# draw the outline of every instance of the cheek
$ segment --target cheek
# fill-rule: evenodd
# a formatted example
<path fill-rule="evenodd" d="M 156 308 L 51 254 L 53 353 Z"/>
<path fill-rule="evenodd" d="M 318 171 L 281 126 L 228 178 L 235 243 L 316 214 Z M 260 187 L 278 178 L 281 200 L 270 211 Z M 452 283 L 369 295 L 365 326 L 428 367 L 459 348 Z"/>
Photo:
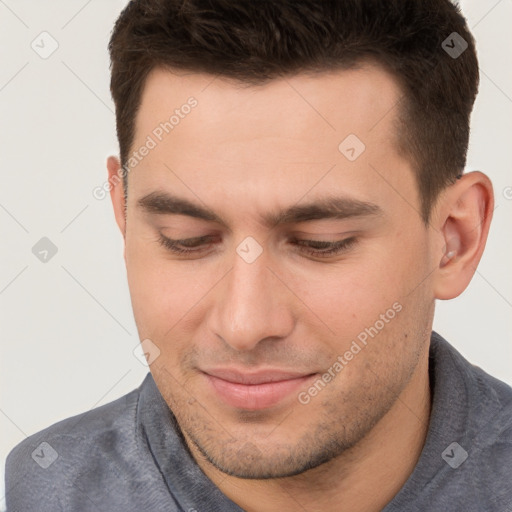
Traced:
<path fill-rule="evenodd" d="M 127 238 L 126 255 L 127 276 L 134 316 L 141 336 L 153 339 L 162 339 L 187 313 L 199 300 L 204 291 L 200 285 L 197 273 L 191 272 L 182 264 L 167 260 L 159 247 L 152 242 L 132 243 Z"/>
<path fill-rule="evenodd" d="M 385 262 L 381 259 L 377 261 L 372 261 L 367 264 L 363 261 L 312 272 L 308 275 L 303 275 L 295 281 L 297 293 L 311 309 L 319 314 L 326 322 L 336 327 L 334 330 L 338 331 L 342 326 L 344 331 L 352 322 L 351 320 L 362 320 L 371 317 L 383 307 L 390 307 L 396 299 L 400 289 L 396 273 L 393 277 L 386 268 Z"/>
<path fill-rule="evenodd" d="M 288 277 L 296 282 L 293 288 L 306 305 L 321 318 L 330 329 L 335 332 L 337 339 L 354 339 L 362 331 L 378 322 L 381 316 L 389 312 L 385 319 L 392 316 L 394 327 L 403 320 L 395 321 L 395 310 L 408 304 L 414 300 L 412 292 L 424 281 L 429 272 L 427 261 L 427 250 L 419 240 L 411 241 L 397 237 L 393 242 L 367 251 L 356 260 L 314 272 L 300 274 L 299 278 L 292 276 Z M 386 321 L 386 330 L 392 331 Z"/>

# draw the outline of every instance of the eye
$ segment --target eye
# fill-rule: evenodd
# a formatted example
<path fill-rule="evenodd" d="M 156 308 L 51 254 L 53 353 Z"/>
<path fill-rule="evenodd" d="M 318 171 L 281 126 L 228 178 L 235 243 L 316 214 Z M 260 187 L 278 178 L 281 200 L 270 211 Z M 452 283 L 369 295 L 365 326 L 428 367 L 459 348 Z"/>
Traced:
<path fill-rule="evenodd" d="M 350 237 L 345 239 L 332 242 L 292 238 L 290 243 L 296 247 L 302 252 L 310 256 L 321 257 L 328 257 L 348 250 L 354 246 L 357 241 L 356 237 Z M 206 236 L 177 240 L 170 239 L 160 234 L 159 243 L 168 250 L 176 254 L 190 254 L 201 253 L 210 247 L 215 241 L 215 237 L 210 236 Z"/>
<path fill-rule="evenodd" d="M 301 252 L 306 252 L 308 255 L 318 257 L 326 257 L 338 254 L 348 250 L 354 246 L 357 241 L 356 237 L 351 237 L 333 242 L 311 240 L 293 239 L 292 243 L 304 250 Z"/>
<path fill-rule="evenodd" d="M 172 252 L 179 254 L 189 254 L 193 253 L 200 252 L 204 249 L 203 245 L 207 242 L 212 240 L 213 237 L 209 236 L 205 236 L 186 239 L 178 240 L 174 240 L 164 236 L 161 234 L 158 240 L 159 244 L 163 246 Z"/>

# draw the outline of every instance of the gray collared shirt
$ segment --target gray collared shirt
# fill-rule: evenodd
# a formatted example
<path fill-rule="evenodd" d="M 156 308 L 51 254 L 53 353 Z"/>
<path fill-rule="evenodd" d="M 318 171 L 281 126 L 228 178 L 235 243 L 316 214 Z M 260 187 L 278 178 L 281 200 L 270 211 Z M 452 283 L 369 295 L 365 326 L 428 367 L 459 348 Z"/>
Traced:
<path fill-rule="evenodd" d="M 113 402 L 57 423 L 19 443 L 9 454 L 6 465 L 6 494 L 7 512 L 90 512 L 176 512 L 242 512 L 240 508 L 223 494 L 205 475 L 191 456 L 174 417 L 160 394 L 149 372 L 140 387 Z M 512 512 L 512 388 L 471 364 L 438 334 L 432 333 L 429 364 L 430 384 L 434 395 L 428 433 L 419 461 L 406 483 L 382 512 L 442 511 L 447 512 Z M 343 510 L 341 504 L 333 504 L 333 510 Z"/>

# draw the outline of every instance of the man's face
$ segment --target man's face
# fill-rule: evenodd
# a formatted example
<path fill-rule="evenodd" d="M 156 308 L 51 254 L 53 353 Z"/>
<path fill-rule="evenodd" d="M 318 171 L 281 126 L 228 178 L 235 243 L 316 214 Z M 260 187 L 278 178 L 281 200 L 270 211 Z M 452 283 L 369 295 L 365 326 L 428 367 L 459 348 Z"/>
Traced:
<path fill-rule="evenodd" d="M 189 444 L 220 470 L 241 477 L 257 478 L 293 475 L 332 459 L 360 440 L 395 404 L 397 397 L 410 385 L 427 350 L 434 302 L 429 275 L 440 256 L 437 235 L 425 227 L 419 214 L 420 200 L 411 165 L 396 152 L 394 123 L 401 92 L 393 78 L 378 67 L 367 66 L 354 70 L 276 80 L 261 86 L 240 87 L 212 76 L 192 73 L 179 75 L 156 69 L 147 79 L 137 120 L 133 152 L 145 144 L 149 149 L 129 174 L 125 256 L 134 314 L 141 340 L 149 339 L 160 352 L 150 367 L 158 388 L 174 413 Z M 163 212 L 165 194 L 191 203 L 212 214 L 209 219 Z M 159 242 L 161 236 L 173 240 L 189 239 L 191 253 L 176 253 Z M 300 209 L 307 205 L 326 205 L 327 198 L 339 203 L 336 217 L 314 208 Z M 338 251 L 327 255 L 324 242 L 340 242 Z M 159 125 L 175 114 L 171 128 Z M 278 214 L 291 209 L 285 218 Z"/>

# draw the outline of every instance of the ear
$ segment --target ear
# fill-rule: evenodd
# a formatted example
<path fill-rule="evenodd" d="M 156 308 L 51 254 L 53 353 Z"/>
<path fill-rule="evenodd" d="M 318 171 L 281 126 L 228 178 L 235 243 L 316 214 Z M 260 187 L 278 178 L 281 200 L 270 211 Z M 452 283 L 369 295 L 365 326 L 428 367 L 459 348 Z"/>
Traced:
<path fill-rule="evenodd" d="M 125 239 L 126 229 L 126 217 L 125 204 L 122 168 L 119 159 L 113 155 L 107 158 L 108 180 L 110 191 L 110 195 L 114 211 L 116 222 L 124 239 Z"/>
<path fill-rule="evenodd" d="M 456 297 L 464 291 L 473 277 L 485 246 L 494 208 L 494 197 L 492 185 L 488 177 L 480 172 L 476 171 L 464 175 L 454 184 L 448 187 L 440 197 L 436 210 L 436 218 L 435 225 L 441 234 L 444 245 L 442 256 L 438 263 L 434 278 L 434 294 L 437 299 L 451 299 Z"/>

